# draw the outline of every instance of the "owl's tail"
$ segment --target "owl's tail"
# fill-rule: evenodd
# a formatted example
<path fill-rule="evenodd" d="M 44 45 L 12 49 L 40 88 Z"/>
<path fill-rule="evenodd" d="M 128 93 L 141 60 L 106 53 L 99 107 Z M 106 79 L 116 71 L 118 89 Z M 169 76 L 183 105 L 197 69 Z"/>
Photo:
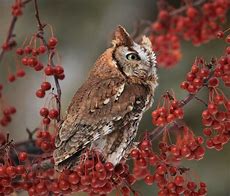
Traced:
<path fill-rule="evenodd" d="M 83 150 L 79 151 L 74 154 L 68 158 L 62 161 L 55 165 L 55 169 L 60 172 L 67 169 L 72 170 L 73 170 L 76 165 L 77 165 L 80 160 L 80 156 L 82 151 Z"/>

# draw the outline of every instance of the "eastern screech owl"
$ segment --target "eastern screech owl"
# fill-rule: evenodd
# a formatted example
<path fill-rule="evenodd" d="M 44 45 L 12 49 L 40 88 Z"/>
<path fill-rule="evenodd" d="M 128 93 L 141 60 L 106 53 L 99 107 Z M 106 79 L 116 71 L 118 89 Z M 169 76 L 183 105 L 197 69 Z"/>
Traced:
<path fill-rule="evenodd" d="M 118 26 L 114 34 L 114 38 L 112 41 L 112 47 L 108 49 L 100 56 L 91 70 L 88 78 L 76 93 L 67 111 L 66 117 L 61 125 L 55 142 L 56 148 L 53 155 L 57 170 L 70 169 L 76 165 L 81 152 L 86 148 L 92 148 L 101 152 L 105 160 L 112 162 L 115 166 L 130 149 L 137 132 L 138 126 L 143 114 L 152 104 L 154 91 L 157 85 L 156 64 L 156 59 L 149 39 L 144 36 L 142 40 L 141 44 L 135 43 L 123 27 Z"/>

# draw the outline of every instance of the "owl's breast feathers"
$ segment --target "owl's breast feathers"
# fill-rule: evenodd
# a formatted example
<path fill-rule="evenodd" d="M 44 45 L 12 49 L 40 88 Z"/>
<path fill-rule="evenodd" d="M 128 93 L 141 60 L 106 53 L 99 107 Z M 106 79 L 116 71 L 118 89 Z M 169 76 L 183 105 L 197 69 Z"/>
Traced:
<path fill-rule="evenodd" d="M 116 62 L 112 58 L 112 49 L 108 49 L 97 61 L 90 73 L 89 77 L 76 93 L 67 111 L 67 114 L 63 123 L 61 124 L 59 132 L 56 139 L 56 149 L 54 152 L 54 160 L 57 167 L 63 163 L 68 163 L 68 160 L 77 154 L 96 140 L 113 132 L 116 128 L 115 124 L 120 121 L 121 121 L 132 112 L 135 111 L 141 113 L 148 108 L 149 108 L 152 102 L 153 91 L 152 84 L 157 82 L 153 78 L 149 81 L 144 81 L 137 78 L 127 78 L 122 75 L 117 68 Z M 71 167 L 70 165 L 66 167 Z"/>

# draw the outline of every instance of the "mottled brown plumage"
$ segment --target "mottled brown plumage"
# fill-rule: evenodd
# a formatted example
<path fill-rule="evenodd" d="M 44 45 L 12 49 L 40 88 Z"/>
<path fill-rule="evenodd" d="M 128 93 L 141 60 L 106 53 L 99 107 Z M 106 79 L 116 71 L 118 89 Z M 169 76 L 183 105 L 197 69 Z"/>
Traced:
<path fill-rule="evenodd" d="M 106 160 L 111 162 L 117 164 L 128 151 L 131 147 L 137 131 L 139 123 L 144 111 L 150 107 L 153 101 L 153 94 L 157 84 L 157 78 L 155 66 L 155 56 L 151 48 L 151 44 L 148 38 L 144 37 L 141 46 L 133 41 L 123 27 L 119 26 L 114 34 L 114 38 L 112 42 L 113 46 L 105 51 L 98 59 L 90 72 L 89 77 L 76 93 L 73 98 L 71 103 L 67 111 L 66 117 L 60 127 L 56 140 L 56 149 L 54 152 L 54 159 L 57 169 L 61 170 L 64 168 L 72 168 L 76 163 L 82 150 L 88 147 L 94 148 L 101 152 Z"/>

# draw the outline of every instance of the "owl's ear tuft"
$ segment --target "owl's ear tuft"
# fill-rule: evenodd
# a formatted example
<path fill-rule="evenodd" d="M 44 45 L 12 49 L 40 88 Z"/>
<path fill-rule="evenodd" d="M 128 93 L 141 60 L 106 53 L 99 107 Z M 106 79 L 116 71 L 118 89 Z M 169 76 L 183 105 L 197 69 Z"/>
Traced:
<path fill-rule="evenodd" d="M 143 36 L 142 39 L 141 43 L 144 47 L 150 49 L 148 50 L 152 50 L 152 44 L 149 38 L 145 36 Z"/>
<path fill-rule="evenodd" d="M 131 46 L 133 45 L 133 41 L 129 34 L 128 33 L 123 27 L 119 25 L 116 29 L 113 36 L 112 44 L 115 46 L 125 45 L 126 46 Z"/>

